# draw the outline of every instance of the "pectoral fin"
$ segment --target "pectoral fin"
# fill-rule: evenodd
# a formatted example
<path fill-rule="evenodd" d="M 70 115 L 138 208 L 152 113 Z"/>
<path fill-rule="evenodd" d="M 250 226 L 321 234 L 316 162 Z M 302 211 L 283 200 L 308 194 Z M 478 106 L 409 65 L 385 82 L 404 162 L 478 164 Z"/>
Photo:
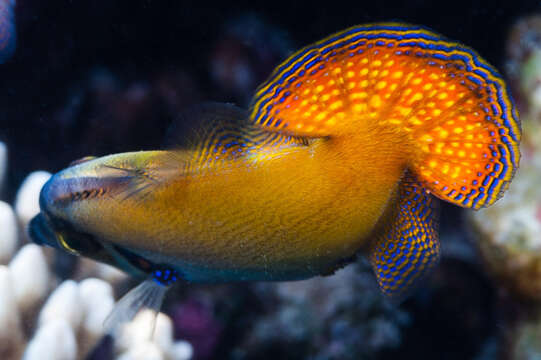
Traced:
<path fill-rule="evenodd" d="M 144 309 L 150 310 L 154 314 L 148 327 L 148 339 L 152 338 L 156 317 L 160 310 L 165 295 L 168 290 L 178 279 L 178 273 L 174 270 L 166 268 L 157 268 L 152 273 L 151 278 L 146 280 L 123 296 L 106 319 L 104 325 L 105 332 L 112 335 L 116 334 L 120 327 L 131 321 L 137 313 Z"/>
<path fill-rule="evenodd" d="M 379 232 L 379 236 L 375 239 L 370 250 L 370 260 L 381 290 L 385 295 L 395 300 L 399 300 L 406 296 L 409 290 L 416 286 L 438 262 L 440 251 L 438 235 L 438 200 L 426 192 L 416 180 L 408 173 L 405 178 L 399 186 L 396 207 L 390 211 L 390 220 L 383 224 L 383 231 Z"/>

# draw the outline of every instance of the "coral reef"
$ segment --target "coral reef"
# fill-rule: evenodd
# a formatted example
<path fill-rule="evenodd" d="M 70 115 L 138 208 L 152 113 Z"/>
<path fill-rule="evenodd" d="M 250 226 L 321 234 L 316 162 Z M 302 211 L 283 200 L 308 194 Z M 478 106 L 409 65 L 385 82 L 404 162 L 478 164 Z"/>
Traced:
<path fill-rule="evenodd" d="M 469 214 L 468 219 L 471 225 L 481 257 L 499 289 L 499 316 L 502 324 L 498 333 L 498 342 L 504 344 L 503 356 L 510 359 L 537 359 L 541 351 L 541 256 L 541 189 L 539 185 L 541 180 L 541 15 L 534 15 L 519 20 L 511 30 L 507 48 L 507 71 L 521 109 L 521 117 L 523 130 L 522 157 L 520 167 L 505 197 L 492 207 L 478 212 Z"/>
<path fill-rule="evenodd" d="M 268 344 L 283 344 L 282 348 L 304 349 L 304 353 L 299 351 L 299 356 L 317 359 L 352 359 L 365 358 L 399 346 L 402 342 L 402 332 L 409 324 L 409 315 L 404 311 L 382 300 L 379 294 L 368 264 L 361 262 L 339 270 L 331 277 L 323 277 L 297 282 L 290 282 L 275 284 L 259 284 L 258 291 L 274 294 L 274 299 L 278 305 L 270 309 L 261 317 L 250 333 L 236 350 L 240 353 L 244 353 L 248 358 L 256 358 L 258 352 L 272 351 Z"/>
<path fill-rule="evenodd" d="M 33 217 L 38 214 L 40 210 L 39 205 L 39 192 L 41 188 L 50 177 L 51 173 L 44 171 L 36 171 L 29 174 L 20 187 L 17 193 L 14 207 L 18 217 L 22 224 L 23 228 L 25 228 Z"/>
<path fill-rule="evenodd" d="M 522 156 L 520 168 L 505 197 L 494 206 L 475 213 L 468 214 L 475 231 L 479 236 L 478 244 L 483 258 L 492 272 L 516 295 L 538 301 L 541 300 L 541 219 L 541 190 L 539 183 L 541 176 L 541 42 L 541 17 L 537 16 L 518 21 L 511 33 L 508 51 L 510 58 L 508 67 L 517 90 L 518 100 L 523 108 L 521 115 L 523 130 Z M 517 43 L 517 37 L 523 40 Z"/>
<path fill-rule="evenodd" d="M 36 245 L 30 244 L 22 247 L 9 264 L 0 266 L 0 329 L 0 346 L 2 358 L 7 360 L 23 358 L 27 360 L 40 359 L 81 359 L 93 351 L 105 335 L 103 323 L 114 305 L 113 287 L 102 279 L 88 278 L 79 282 L 67 280 L 61 282 L 50 272 L 44 252 Z M 192 351 L 189 342 L 173 340 L 173 326 L 170 318 L 164 314 L 158 314 L 154 335 L 150 330 L 154 315 L 141 312 L 134 320 L 121 328 L 111 351 L 119 359 L 147 359 L 186 360 L 191 358 Z"/>

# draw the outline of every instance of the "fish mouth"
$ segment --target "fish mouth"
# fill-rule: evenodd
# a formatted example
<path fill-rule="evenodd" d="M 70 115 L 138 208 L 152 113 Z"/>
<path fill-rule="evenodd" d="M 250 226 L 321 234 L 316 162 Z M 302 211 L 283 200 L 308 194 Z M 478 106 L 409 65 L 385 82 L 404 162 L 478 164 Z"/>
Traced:
<path fill-rule="evenodd" d="M 99 258 L 103 260 L 103 254 L 105 250 L 100 241 L 90 234 L 76 230 L 71 224 L 61 219 L 52 217 L 45 212 L 41 212 L 30 221 L 28 229 L 29 235 L 33 242 L 39 245 L 52 247 L 58 249 L 77 255 L 82 255 L 94 258 Z"/>
<path fill-rule="evenodd" d="M 152 270 L 154 266 L 151 262 L 131 251 L 114 245 L 104 246 L 101 240 L 90 234 L 77 230 L 69 223 L 61 219 L 52 217 L 46 213 L 42 212 L 32 218 L 29 224 L 28 233 L 32 241 L 38 245 L 43 246 L 47 246 L 67 252 L 73 255 L 82 256 L 113 266 L 133 275 L 131 276 L 143 278 L 147 276 Z"/>
<path fill-rule="evenodd" d="M 44 246 L 48 246 L 59 249 L 62 249 L 58 243 L 54 230 L 52 226 L 44 213 L 40 213 L 32 218 L 28 226 L 28 232 L 30 237 L 33 242 L 39 245 Z"/>

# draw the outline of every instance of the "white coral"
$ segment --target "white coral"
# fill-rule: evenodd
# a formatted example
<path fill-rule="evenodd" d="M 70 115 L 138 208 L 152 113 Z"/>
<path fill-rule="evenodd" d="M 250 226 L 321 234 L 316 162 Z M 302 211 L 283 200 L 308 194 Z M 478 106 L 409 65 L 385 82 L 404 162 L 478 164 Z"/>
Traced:
<path fill-rule="evenodd" d="M 39 205 L 39 194 L 43 185 L 51 176 L 51 174 L 45 171 L 36 171 L 28 175 L 20 187 L 17 193 L 15 203 L 15 210 L 24 227 L 25 227 L 34 216 L 38 214 L 40 210 Z"/>
<path fill-rule="evenodd" d="M 11 206 L 7 203 L 0 201 L 0 229 L 2 229 L 0 233 L 0 264 L 7 264 L 14 254 L 18 243 L 18 226 L 15 214 Z"/>
<path fill-rule="evenodd" d="M 12 280 L 14 294 L 20 310 L 24 312 L 28 311 L 40 303 L 49 291 L 50 274 L 46 260 L 42 250 L 38 245 L 32 244 L 28 244 L 23 247 L 15 256 L 9 264 L 9 269 Z"/>
<path fill-rule="evenodd" d="M 57 319 L 53 319 L 38 329 L 34 337 L 29 343 L 24 355 L 23 360 L 72 360 L 76 358 L 77 354 L 77 343 L 74 331 L 68 322 L 62 318 Z"/>

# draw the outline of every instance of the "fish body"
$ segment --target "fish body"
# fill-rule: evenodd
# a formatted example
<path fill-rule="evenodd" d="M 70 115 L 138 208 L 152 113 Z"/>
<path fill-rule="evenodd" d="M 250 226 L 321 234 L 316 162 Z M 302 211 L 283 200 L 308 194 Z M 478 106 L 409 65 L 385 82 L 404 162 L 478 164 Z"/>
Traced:
<path fill-rule="evenodd" d="M 307 147 L 294 145 L 269 150 L 263 159 L 244 157 L 200 171 L 187 171 L 181 159 L 176 169 L 171 163 L 171 153 L 163 151 L 119 154 L 87 162 L 61 172 L 51 179 L 41 195 L 46 199 L 55 199 L 54 192 L 77 193 L 77 187 L 88 189 L 89 179 L 110 179 L 112 192 L 77 202 L 70 199 L 67 203 L 74 208 L 67 211 L 62 203 L 45 205 L 49 209 L 62 208 L 56 216 L 67 213 L 66 221 L 77 224 L 80 230 L 94 233 L 100 238 L 135 251 L 154 262 L 172 265 L 189 281 L 288 280 L 304 278 L 331 271 L 342 259 L 351 258 L 367 241 L 369 235 L 385 209 L 402 173 L 404 160 L 398 156 L 393 163 L 385 151 L 364 161 L 357 156 L 342 161 L 335 156 L 348 150 L 338 150 L 341 145 L 326 141 L 316 141 Z M 126 171 L 111 168 L 125 169 L 144 168 L 159 184 L 137 178 L 126 180 Z M 138 181 L 150 182 L 152 190 L 129 196 L 128 188 Z M 195 157 L 193 153 L 175 153 L 176 160 L 183 158 L 188 162 Z M 56 190 L 55 186 L 71 186 L 75 189 Z M 369 161 L 378 166 L 358 166 Z M 135 158 L 140 159 L 136 165 L 130 161 Z M 371 186 L 366 186 L 366 179 L 371 179 Z"/>
<path fill-rule="evenodd" d="M 493 204 L 507 188 L 519 163 L 520 121 L 502 77 L 474 51 L 423 28 L 394 22 L 355 26 L 302 49 L 281 64 L 255 94 L 249 113 L 227 105 L 208 107 L 199 113 L 206 122 L 194 131 L 183 145 L 166 150 L 117 154 L 81 162 L 55 175 L 43 188 L 40 201 L 42 212 L 31 225 L 34 240 L 107 261 L 131 272 L 149 276 L 161 284 L 170 284 L 172 276 L 195 282 L 221 282 L 255 280 L 294 280 L 329 274 L 361 252 L 369 257 L 382 292 L 392 298 L 401 298 L 426 275 L 439 259 L 438 220 L 438 198 L 465 207 L 476 209 Z"/>

